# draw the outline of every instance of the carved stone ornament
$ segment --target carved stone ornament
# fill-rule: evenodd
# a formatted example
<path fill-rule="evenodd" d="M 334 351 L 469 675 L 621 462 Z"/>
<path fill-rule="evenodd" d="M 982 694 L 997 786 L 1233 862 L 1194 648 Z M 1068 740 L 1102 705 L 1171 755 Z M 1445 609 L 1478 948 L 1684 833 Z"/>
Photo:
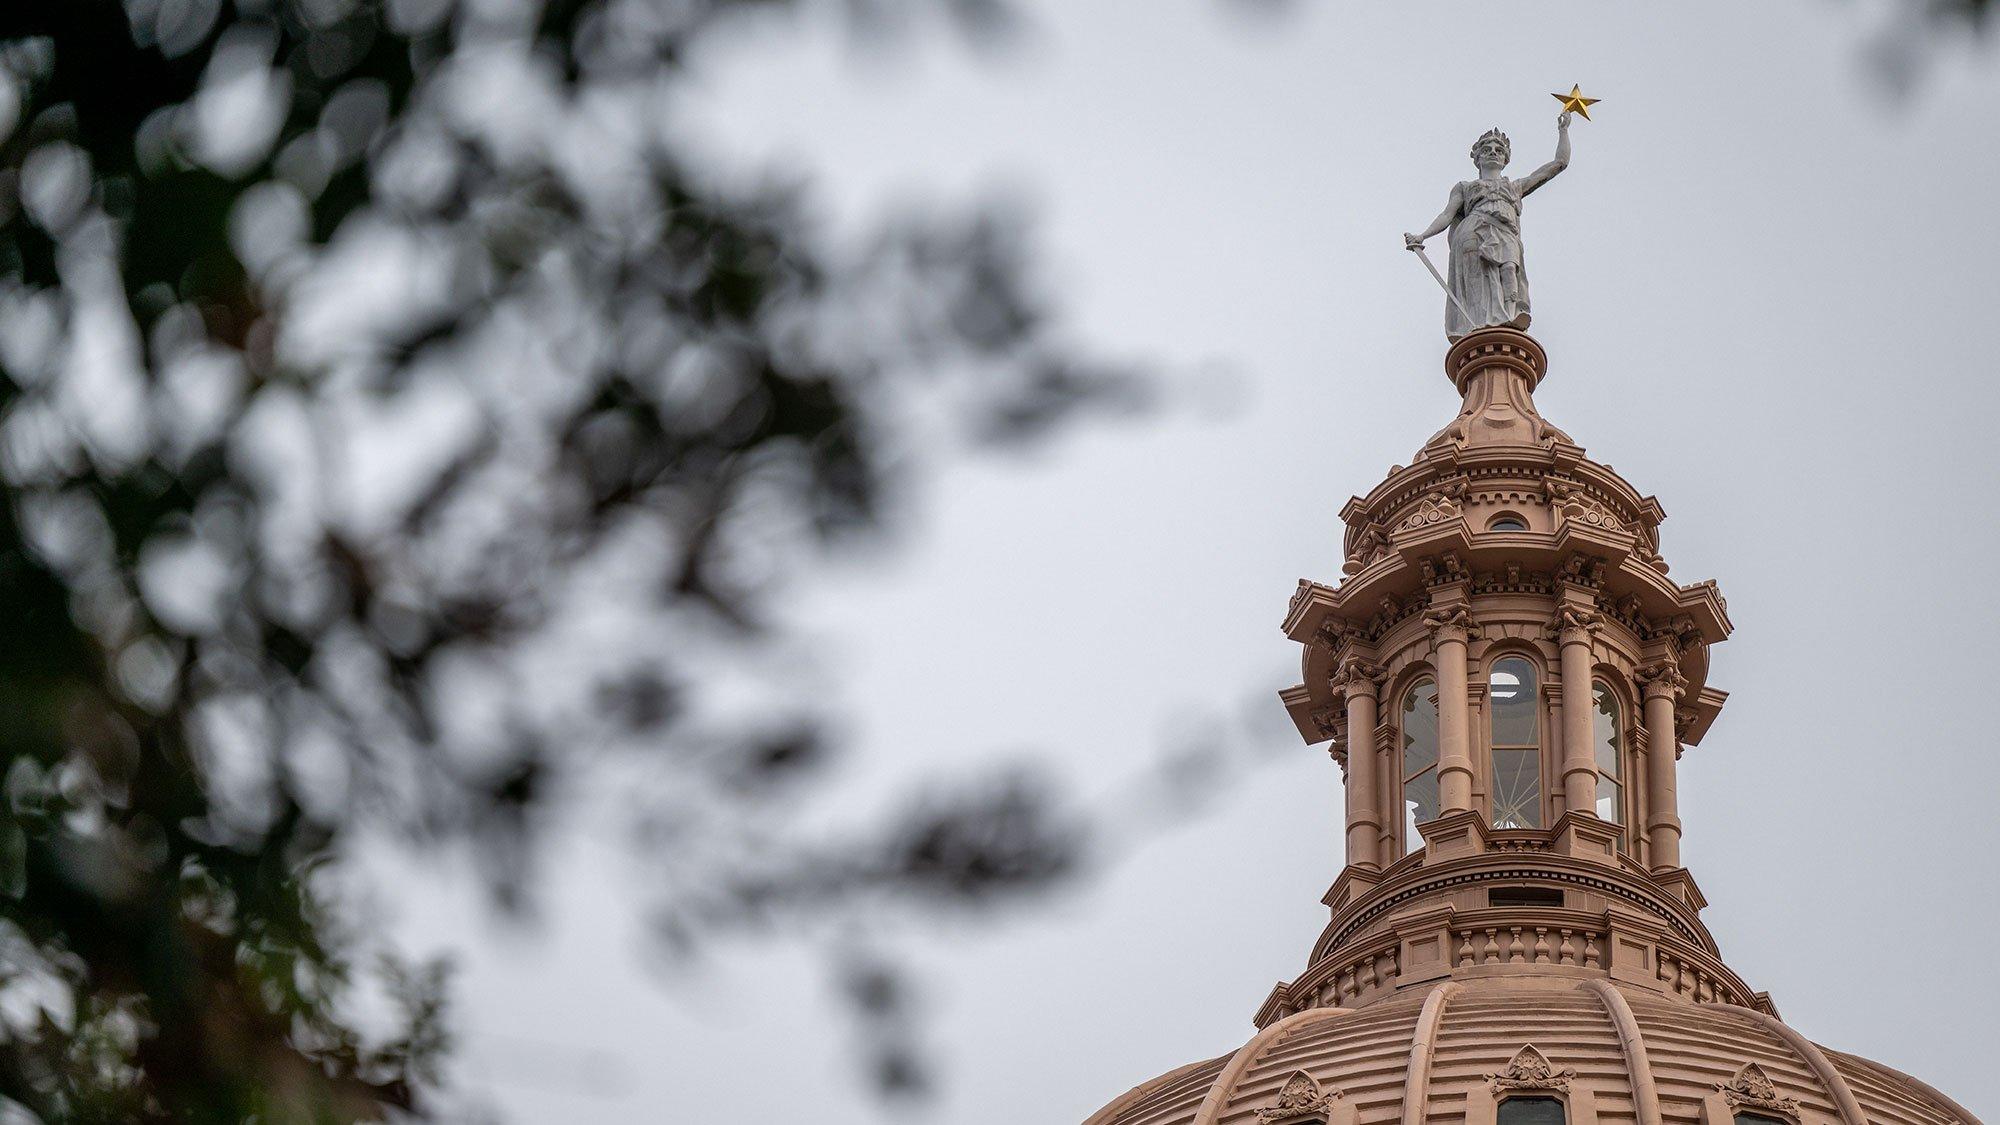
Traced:
<path fill-rule="evenodd" d="M 1301 578 L 1294 592 L 1289 601 L 1289 611 L 1294 613 L 1310 594 L 1312 585 L 1309 580 Z"/>
<path fill-rule="evenodd" d="M 1562 561 L 1560 573 L 1561 579 L 1574 584 L 1594 589 L 1601 585 L 1607 566 L 1604 560 L 1580 554 L 1572 554 Z"/>
<path fill-rule="evenodd" d="M 1580 633 L 1585 644 L 1589 642 L 1591 632 L 1602 622 L 1602 614 L 1568 605 L 1558 608 L 1555 632 L 1558 640 L 1566 633 Z"/>
<path fill-rule="evenodd" d="M 1398 527 L 1402 529 L 1417 529 L 1459 516 L 1461 509 L 1460 502 L 1467 489 L 1467 482 L 1460 478 L 1425 496 L 1408 516 L 1399 521 Z"/>
<path fill-rule="evenodd" d="M 1364 529 L 1358 539 L 1354 550 L 1343 563 L 1343 574 L 1352 575 L 1357 573 L 1386 554 L 1386 540 L 1376 526 L 1372 525 Z"/>
<path fill-rule="evenodd" d="M 1746 1063 L 1729 1083 L 1716 1085 L 1731 1109 L 1747 1108 L 1774 1111 L 1798 1118 L 1799 1104 L 1797 1099 L 1782 1097 L 1764 1071 L 1756 1063 Z"/>
<path fill-rule="evenodd" d="M 1365 660 L 1358 656 L 1350 654 L 1343 660 L 1330 680 L 1330 685 L 1338 691 L 1362 684 L 1379 685 L 1386 677 L 1386 670 L 1382 667 Z"/>
<path fill-rule="evenodd" d="M 1562 519 L 1608 530 L 1621 530 L 1621 522 L 1607 507 L 1586 493 L 1580 486 L 1552 479 L 1548 485 L 1556 511 Z"/>
<path fill-rule="evenodd" d="M 1495 1090 L 1567 1090 L 1571 1079 L 1576 1075 L 1573 1068 L 1556 1069 L 1534 1045 L 1525 1045 L 1515 1055 L 1506 1069 L 1496 1074 L 1486 1075 Z"/>
<path fill-rule="evenodd" d="M 1331 619 L 1321 624 L 1316 631 L 1314 638 L 1331 650 L 1336 650 L 1358 631 L 1349 623 L 1339 619 Z"/>
<path fill-rule="evenodd" d="M 1310 717 L 1315 729 L 1322 737 L 1334 737 L 1340 734 L 1344 725 L 1345 709 L 1335 706 L 1316 710 L 1311 713 Z"/>
<path fill-rule="evenodd" d="M 1256 1118 L 1264 1125 L 1288 1125 L 1295 1122 L 1325 1122 L 1335 1102 L 1344 1096 L 1340 1090 L 1325 1090 L 1316 1079 L 1305 1071 L 1297 1071 L 1288 1078 L 1272 1103 L 1256 1111 Z"/>
<path fill-rule="evenodd" d="M 1478 636 L 1478 631 L 1467 608 L 1461 605 L 1450 608 L 1426 610 L 1422 619 L 1440 639 L 1468 639 Z"/>
<path fill-rule="evenodd" d="M 1634 673 L 1635 680 L 1647 688 L 1669 692 L 1676 697 L 1682 694 L 1689 685 L 1688 680 L 1681 673 L 1676 662 L 1671 660 L 1661 660 L 1636 669 Z"/>

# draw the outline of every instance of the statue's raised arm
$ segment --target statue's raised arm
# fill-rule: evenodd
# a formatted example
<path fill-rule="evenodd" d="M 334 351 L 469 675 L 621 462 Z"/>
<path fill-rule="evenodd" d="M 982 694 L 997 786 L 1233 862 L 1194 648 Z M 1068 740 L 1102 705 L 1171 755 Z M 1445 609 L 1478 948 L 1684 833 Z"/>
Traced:
<path fill-rule="evenodd" d="M 1426 240 L 1449 229 L 1446 335 L 1454 341 L 1482 327 L 1503 326 L 1526 330 L 1531 318 L 1520 226 L 1522 199 L 1565 169 L 1570 158 L 1569 112 L 1558 118 L 1558 143 L 1554 158 L 1521 180 L 1510 180 L 1503 174 L 1511 156 L 1511 142 L 1496 128 L 1479 137 L 1470 152 L 1479 177 L 1456 184 L 1444 212 L 1424 231 L 1404 236 L 1407 248 L 1420 252 Z"/>
<path fill-rule="evenodd" d="M 1519 181 L 1521 192 L 1524 196 L 1531 193 L 1552 179 L 1567 167 L 1570 157 L 1570 141 L 1569 130 L 1571 115 L 1566 112 L 1558 116 L 1558 140 L 1555 154 L 1552 160 L 1537 168 L 1526 177 Z"/>

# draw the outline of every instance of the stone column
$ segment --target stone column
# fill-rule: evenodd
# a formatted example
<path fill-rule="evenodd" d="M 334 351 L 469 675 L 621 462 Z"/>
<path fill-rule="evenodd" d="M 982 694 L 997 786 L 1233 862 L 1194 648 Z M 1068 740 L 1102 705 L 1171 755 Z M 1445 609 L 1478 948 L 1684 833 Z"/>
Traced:
<path fill-rule="evenodd" d="M 1560 673 L 1562 681 L 1563 714 L 1561 743 L 1563 752 L 1564 802 L 1567 810 L 1595 814 L 1597 775 L 1593 742 L 1594 686 L 1592 678 L 1591 639 L 1598 615 L 1565 605 L 1559 612 Z"/>
<path fill-rule="evenodd" d="M 1679 844 L 1682 828 L 1678 817 L 1675 772 L 1677 768 L 1676 702 L 1687 683 L 1670 657 L 1639 669 L 1636 676 L 1644 686 L 1645 723 L 1647 728 L 1646 777 L 1649 810 L 1647 821 L 1651 869 L 1659 872 L 1680 867 Z"/>
<path fill-rule="evenodd" d="M 1426 612 L 1425 621 L 1432 627 L 1433 655 L 1438 687 L 1440 743 L 1439 777 L 1441 813 L 1471 810 L 1474 778 L 1468 715 L 1468 643 L 1473 631 L 1468 610 L 1462 605 Z"/>
<path fill-rule="evenodd" d="M 1382 818 L 1376 799 L 1379 756 L 1375 732 L 1378 724 L 1378 684 L 1383 670 L 1353 655 L 1343 662 L 1337 680 L 1345 694 L 1347 740 L 1346 817 L 1347 864 L 1372 868 L 1380 867 L 1377 847 Z"/>

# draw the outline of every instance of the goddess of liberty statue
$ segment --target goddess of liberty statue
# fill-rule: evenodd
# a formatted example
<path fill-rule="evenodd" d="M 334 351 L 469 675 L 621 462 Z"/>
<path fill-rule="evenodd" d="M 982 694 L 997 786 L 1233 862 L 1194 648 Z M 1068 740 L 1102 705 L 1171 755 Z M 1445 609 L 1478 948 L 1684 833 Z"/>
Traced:
<path fill-rule="evenodd" d="M 1496 128 L 1480 136 L 1470 151 L 1480 177 L 1456 184 L 1443 211 L 1424 232 L 1404 235 L 1406 247 L 1421 254 L 1426 239 L 1450 229 L 1445 333 L 1452 342 L 1482 327 L 1504 326 L 1525 330 L 1530 324 L 1529 286 L 1524 266 L 1520 219 L 1523 199 L 1563 171 L 1570 157 L 1569 125 L 1571 116 L 1567 111 L 1558 118 L 1558 140 L 1554 158 L 1519 180 L 1502 175 L 1512 155 L 1508 138 Z"/>

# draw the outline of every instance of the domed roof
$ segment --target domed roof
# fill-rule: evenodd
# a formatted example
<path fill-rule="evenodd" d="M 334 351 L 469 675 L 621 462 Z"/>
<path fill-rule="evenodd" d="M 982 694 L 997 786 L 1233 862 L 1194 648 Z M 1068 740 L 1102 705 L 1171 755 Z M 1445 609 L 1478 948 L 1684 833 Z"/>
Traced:
<path fill-rule="evenodd" d="M 1458 339 L 1445 365 L 1464 401 L 1457 419 L 1366 496 L 1349 501 L 1342 577 L 1333 585 L 1301 580 L 1282 627 L 1301 647 L 1302 682 L 1280 694 L 1305 742 L 1326 745 L 1345 770 L 1346 865 L 1322 900 L 1330 916 L 1299 975 L 1277 983 L 1252 1019 L 1259 1032 L 1238 1052 L 1176 1070 L 1113 1101 L 1087 1125 L 1494 1125 L 1510 1095 L 1560 1099 L 1566 1125 L 1733 1125 L 1744 1111 L 1776 1125 L 1977 1125 L 1970 1113 L 1924 1083 L 1878 1064 L 1817 1047 L 1780 1021 L 1773 1003 L 1730 968 L 1700 915 L 1707 903 L 1681 859 L 1677 777 L 1682 750 L 1702 741 L 1728 695 L 1707 683 L 1711 649 L 1732 632 L 1726 605 L 1714 583 L 1670 582 L 1658 532 L 1665 511 L 1539 416 L 1531 394 L 1546 370 L 1546 353 L 1523 332 L 1489 326 Z"/>
<path fill-rule="evenodd" d="M 1292 1121 L 1348 1125 L 1437 1121 L 1492 1122 L 1495 1102 L 1511 1093 L 1546 1094 L 1566 1101 L 1569 1125 L 1694 1123 L 1726 1125 L 1740 1109 L 1800 1125 L 1968 1125 L 1977 1119 L 1928 1085 L 1880 1064 L 1815 1046 L 1768 1014 L 1731 1005 L 1687 1003 L 1603 980 L 1521 975 L 1443 982 L 1420 995 L 1400 994 L 1362 1008 L 1313 1008 L 1277 1020 L 1231 1055 L 1182 1068 L 1134 1089 L 1091 1117 L 1085 1125 L 1287 1125 Z"/>

